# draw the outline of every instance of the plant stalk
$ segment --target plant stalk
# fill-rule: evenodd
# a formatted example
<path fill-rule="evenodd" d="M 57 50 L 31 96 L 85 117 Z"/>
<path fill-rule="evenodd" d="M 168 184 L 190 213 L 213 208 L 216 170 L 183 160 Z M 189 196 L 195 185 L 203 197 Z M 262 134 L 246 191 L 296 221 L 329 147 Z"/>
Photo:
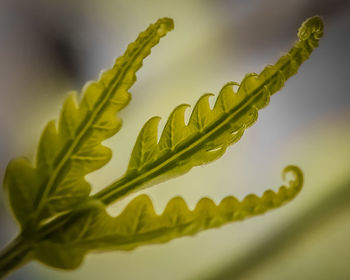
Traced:
<path fill-rule="evenodd" d="M 31 253 L 32 249 L 32 245 L 27 242 L 20 234 L 19 236 L 6 246 L 0 253 L 0 279 L 3 279 L 7 275 L 12 272 L 18 269 L 24 265 L 32 259 Z"/>

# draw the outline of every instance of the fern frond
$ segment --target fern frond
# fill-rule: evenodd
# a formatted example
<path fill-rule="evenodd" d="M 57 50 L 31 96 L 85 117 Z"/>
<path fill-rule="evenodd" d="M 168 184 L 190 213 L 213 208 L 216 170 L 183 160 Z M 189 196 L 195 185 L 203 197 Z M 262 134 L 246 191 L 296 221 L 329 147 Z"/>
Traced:
<path fill-rule="evenodd" d="M 123 177 L 94 196 L 108 204 L 122 197 L 131 192 L 152 184 L 186 173 L 193 167 L 214 161 L 223 155 L 228 146 L 238 141 L 246 128 L 250 126 L 257 120 L 258 110 L 266 106 L 269 102 L 270 96 L 281 89 L 287 79 L 298 71 L 299 67 L 309 56 L 318 43 L 323 34 L 323 24 L 320 17 L 312 17 L 303 23 L 298 32 L 299 39 L 288 53 L 280 58 L 275 65 L 270 65 L 264 68 L 260 74 L 247 74 L 239 86 L 236 82 L 231 82 L 222 87 L 213 109 L 210 108 L 208 100 L 211 94 L 203 95 L 194 107 L 187 125 L 184 120 L 184 112 L 189 105 L 184 104 L 177 107 L 171 114 L 162 132 L 159 142 L 157 132 L 159 117 L 151 118 L 143 127 L 135 143 L 127 171 Z M 237 91 L 234 90 L 234 85 L 238 87 Z"/>
<path fill-rule="evenodd" d="M 50 239 L 38 244 L 37 251 L 39 259 L 46 264 L 63 269 L 73 269 L 81 263 L 85 254 L 90 251 L 109 250 L 130 250 L 142 245 L 167 242 L 176 238 L 195 234 L 206 229 L 216 228 L 228 223 L 242 220 L 249 217 L 259 215 L 278 207 L 295 197 L 301 189 L 303 184 L 303 174 L 297 166 L 287 166 L 283 172 L 283 179 L 289 172 L 295 177 L 286 186 L 281 186 L 277 192 L 270 190 L 265 191 L 261 197 L 251 194 L 247 196 L 241 201 L 231 196 L 224 198 L 217 206 L 210 198 L 202 198 L 191 212 L 182 197 L 176 197 L 170 200 L 162 214 L 158 216 L 154 210 L 152 202 L 147 195 L 140 195 L 130 202 L 123 212 L 117 217 L 113 218 L 108 215 L 103 205 L 96 203 L 83 214 L 79 213 L 74 221 L 68 226 L 56 232 Z"/>
<path fill-rule="evenodd" d="M 275 64 L 265 67 L 260 74 L 248 74 L 240 84 L 230 82 L 223 86 L 212 109 L 209 105 L 210 94 L 203 95 L 195 106 L 187 124 L 184 115 L 189 105 L 179 105 L 171 114 L 158 141 L 158 129 L 159 117 L 151 118 L 143 127 L 135 143 L 127 170 L 124 176 L 95 195 L 90 195 L 90 186 L 83 177 L 106 164 L 112 155 L 110 149 L 102 145 L 102 141 L 116 133 L 121 128 L 121 120 L 115 115 L 129 103 L 130 97 L 128 90 L 136 80 L 135 72 L 141 67 L 143 60 L 164 35 L 173 28 L 173 20 L 166 18 L 160 19 L 139 36 L 135 42 L 129 45 L 124 55 L 117 59 L 113 68 L 103 73 L 98 81 L 90 83 L 84 88 L 81 101 L 77 102 L 74 92 L 64 102 L 59 120 L 49 122 L 41 136 L 35 163 L 23 158 L 11 161 L 6 171 L 4 183 L 8 190 L 12 209 L 22 228 L 18 238 L 0 257 L 0 277 L 32 259 L 36 259 L 48 265 L 64 269 L 72 269 L 78 267 L 88 252 L 104 250 L 130 250 L 142 245 L 166 242 L 178 237 L 195 234 L 203 230 L 264 213 L 294 198 L 303 186 L 303 174 L 297 166 L 288 166 L 283 172 L 284 177 L 289 171 L 295 178 L 276 192 L 267 189 L 261 197 L 251 194 L 240 201 L 233 197 L 226 197 L 217 205 L 208 198 L 201 199 L 192 211 L 181 197 L 175 197 L 170 201 L 161 215 L 157 215 L 148 196 L 142 195 L 134 199 L 118 217 L 113 218 L 106 213 L 106 205 L 130 193 L 148 185 L 186 173 L 193 167 L 211 162 L 221 157 L 228 147 L 240 139 L 246 129 L 256 121 L 259 110 L 267 105 L 271 95 L 281 89 L 287 79 L 297 72 L 298 68 L 309 56 L 324 33 L 321 17 L 312 17 L 303 23 L 298 33 L 299 39 L 288 53 L 282 56 Z"/>
<path fill-rule="evenodd" d="M 67 209 L 88 198 L 90 191 L 90 184 L 84 180 L 84 176 L 106 164 L 111 159 L 111 150 L 100 143 L 115 134 L 121 128 L 121 120 L 115 115 L 130 102 L 130 94 L 128 90 L 136 80 L 135 72 L 141 67 L 143 59 L 148 56 L 151 50 L 167 32 L 174 28 L 172 19 L 164 18 L 153 24 L 145 31 L 141 33 L 135 42 L 130 44 L 123 56 L 117 59 L 113 67 L 102 73 L 98 81 L 88 83 L 83 90 L 82 98 L 78 105 L 75 91 L 69 95 L 62 108 L 57 128 L 55 121 L 50 121 L 45 128 L 40 139 L 35 164 L 24 158 L 16 159 L 9 163 L 6 173 L 4 184 L 8 188 L 11 205 L 16 218 L 23 227 L 27 222 L 36 223 L 44 218 L 48 218 Z"/>

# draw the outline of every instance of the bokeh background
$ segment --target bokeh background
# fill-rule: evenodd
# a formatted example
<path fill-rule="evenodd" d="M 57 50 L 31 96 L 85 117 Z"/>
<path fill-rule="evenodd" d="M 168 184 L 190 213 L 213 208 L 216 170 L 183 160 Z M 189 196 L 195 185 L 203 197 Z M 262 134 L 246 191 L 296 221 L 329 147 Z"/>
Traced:
<path fill-rule="evenodd" d="M 276 189 L 282 183 L 280 172 L 288 164 L 297 164 L 303 169 L 305 176 L 305 187 L 294 201 L 265 215 L 159 245 L 145 246 L 130 252 L 115 252 L 89 255 L 82 266 L 73 272 L 53 270 L 38 263 L 31 263 L 9 276 L 11 280 L 28 279 L 174 279 L 350 279 L 350 96 L 349 92 L 350 6 L 348 0 L 190 0 L 77 1 L 11 0 L 0 0 L 0 177 L 2 181 L 6 165 L 11 158 L 24 155 L 33 158 L 40 133 L 47 121 L 57 116 L 67 91 L 72 89 L 79 90 L 87 80 L 96 79 L 101 69 L 110 67 L 115 57 L 121 55 L 129 42 L 133 41 L 139 32 L 160 17 L 167 16 L 175 19 L 175 30 L 167 35 L 152 52 L 137 75 L 138 80 L 131 90 L 134 100 L 120 114 L 124 121 L 123 129 L 105 143 L 113 149 L 113 160 L 104 168 L 87 176 L 96 191 L 122 174 L 126 167 L 132 147 L 140 128 L 147 119 L 155 115 L 163 116 L 163 123 L 175 106 L 182 103 L 194 104 L 201 94 L 209 92 L 217 93 L 228 80 L 240 81 L 247 72 L 260 72 L 265 65 L 276 61 L 282 52 L 287 52 L 296 38 L 297 28 L 305 18 L 319 13 L 325 20 L 325 35 L 310 59 L 301 66 L 299 73 L 288 81 L 285 88 L 273 96 L 269 106 L 261 111 L 258 122 L 247 130 L 241 141 L 229 149 L 223 158 L 207 166 L 195 168 L 188 174 L 143 191 L 151 196 L 157 212 L 161 213 L 168 200 L 175 195 L 182 195 L 192 208 L 202 196 L 208 196 L 218 202 L 227 195 L 234 195 L 241 199 L 249 193 L 262 194 L 266 188 Z M 18 233 L 6 199 L 6 191 L 0 191 L 0 248 Z M 109 208 L 111 215 L 117 215 L 134 195 Z"/>

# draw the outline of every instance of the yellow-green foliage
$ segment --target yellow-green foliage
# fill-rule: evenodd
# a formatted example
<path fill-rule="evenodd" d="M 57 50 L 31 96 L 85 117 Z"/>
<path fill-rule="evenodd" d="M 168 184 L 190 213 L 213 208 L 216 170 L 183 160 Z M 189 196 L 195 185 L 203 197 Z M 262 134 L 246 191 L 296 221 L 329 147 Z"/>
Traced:
<path fill-rule="evenodd" d="M 118 132 L 121 126 L 121 120 L 116 117 L 116 113 L 125 107 L 130 100 L 129 89 L 136 79 L 135 72 L 141 67 L 143 59 L 150 54 L 151 48 L 158 43 L 160 38 L 173 28 L 172 20 L 166 18 L 158 21 L 149 27 L 145 32 L 141 33 L 135 42 L 129 45 L 124 55 L 117 59 L 113 68 L 102 73 L 98 81 L 88 83 L 84 89 L 81 101 L 77 104 L 76 93 L 70 94 L 63 105 L 57 128 L 55 121 L 49 121 L 41 136 L 37 153 L 35 167 L 26 159 L 22 158 L 11 161 L 7 169 L 4 184 L 8 189 L 12 208 L 19 222 L 25 227 L 28 222 L 31 226 L 45 218 L 53 216 L 70 208 L 88 198 L 90 191 L 90 185 L 85 181 L 84 176 L 106 164 L 111 159 L 111 150 L 100 143 Z"/>
<path fill-rule="evenodd" d="M 283 172 L 283 178 L 289 172 L 296 177 L 287 186 L 281 186 L 276 194 L 271 190 L 266 190 L 261 198 L 251 193 L 241 201 L 231 196 L 224 198 L 218 206 L 210 198 L 201 198 L 192 212 L 181 197 L 175 197 L 169 201 L 162 215 L 156 215 L 151 201 L 147 195 L 141 195 L 132 200 L 121 214 L 117 217 L 113 218 L 107 213 L 103 204 L 97 201 L 91 202 L 91 206 L 82 211 L 78 211 L 68 224 L 62 227 L 52 235 L 49 239 L 39 243 L 36 248 L 36 256 L 41 261 L 49 265 L 60 268 L 69 269 L 77 267 L 81 262 L 86 252 L 97 250 L 130 250 L 142 245 L 156 243 L 162 243 L 182 236 L 193 235 L 202 230 L 218 227 L 230 222 L 242 220 L 251 216 L 258 215 L 277 207 L 294 198 L 300 190 L 303 184 L 303 176 L 301 170 L 295 166 L 287 166 Z"/>
<path fill-rule="evenodd" d="M 272 94 L 281 89 L 287 79 L 297 72 L 298 67 L 307 59 L 323 34 L 323 23 L 319 17 L 312 17 L 303 23 L 298 33 L 299 39 L 288 53 L 284 55 L 273 65 L 266 66 L 260 74 L 248 74 L 241 83 L 229 82 L 221 90 L 212 110 L 208 101 L 211 94 L 203 95 L 194 107 L 188 125 L 184 120 L 184 114 L 189 105 L 179 105 L 171 114 L 158 141 L 158 127 L 159 117 L 152 117 L 143 127 L 136 141 L 125 175 L 95 195 L 90 196 L 90 186 L 83 176 L 107 164 L 111 157 L 111 150 L 100 143 L 120 130 L 121 122 L 115 115 L 129 103 L 130 97 L 128 90 L 136 80 L 135 72 L 141 67 L 143 60 L 164 35 L 173 28 L 173 20 L 166 18 L 160 19 L 139 36 L 135 42 L 129 45 L 124 55 L 117 59 L 113 68 L 103 73 L 98 81 L 90 83 L 84 88 L 81 101 L 77 102 L 76 93 L 69 95 L 64 104 L 57 124 L 53 121 L 49 122 L 41 137 L 34 166 L 29 160 L 22 158 L 11 161 L 7 168 L 4 184 L 8 191 L 12 209 L 22 229 L 13 250 L 0 259 L 0 275 L 4 275 L 21 261 L 36 259 L 48 265 L 64 269 L 77 268 L 88 251 L 103 250 L 129 250 L 141 245 L 164 242 L 186 235 L 192 235 L 200 231 L 263 213 L 279 206 L 295 197 L 302 187 L 303 177 L 301 170 L 295 166 L 286 167 L 283 174 L 290 171 L 295 178 L 276 192 L 267 189 L 261 198 L 252 194 L 240 201 L 233 197 L 225 197 L 218 206 L 207 197 L 200 200 L 193 211 L 189 210 L 184 200 L 177 196 L 170 201 L 161 215 L 156 215 L 149 197 L 142 195 L 135 198 L 118 217 L 112 218 L 106 212 L 105 207 L 133 191 L 188 172 L 192 167 L 208 163 L 221 157 L 228 146 L 239 140 L 245 129 L 256 121 L 259 110 L 267 105 Z"/>

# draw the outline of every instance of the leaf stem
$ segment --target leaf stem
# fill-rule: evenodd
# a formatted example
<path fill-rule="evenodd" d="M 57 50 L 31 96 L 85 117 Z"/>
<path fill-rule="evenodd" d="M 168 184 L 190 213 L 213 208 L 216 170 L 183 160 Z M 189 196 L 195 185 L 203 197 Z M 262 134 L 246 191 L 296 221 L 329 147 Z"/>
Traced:
<path fill-rule="evenodd" d="M 31 253 L 32 249 L 32 245 L 23 238 L 21 234 L 6 246 L 0 253 L 0 280 L 11 272 L 19 268 L 29 262 L 32 258 Z"/>

